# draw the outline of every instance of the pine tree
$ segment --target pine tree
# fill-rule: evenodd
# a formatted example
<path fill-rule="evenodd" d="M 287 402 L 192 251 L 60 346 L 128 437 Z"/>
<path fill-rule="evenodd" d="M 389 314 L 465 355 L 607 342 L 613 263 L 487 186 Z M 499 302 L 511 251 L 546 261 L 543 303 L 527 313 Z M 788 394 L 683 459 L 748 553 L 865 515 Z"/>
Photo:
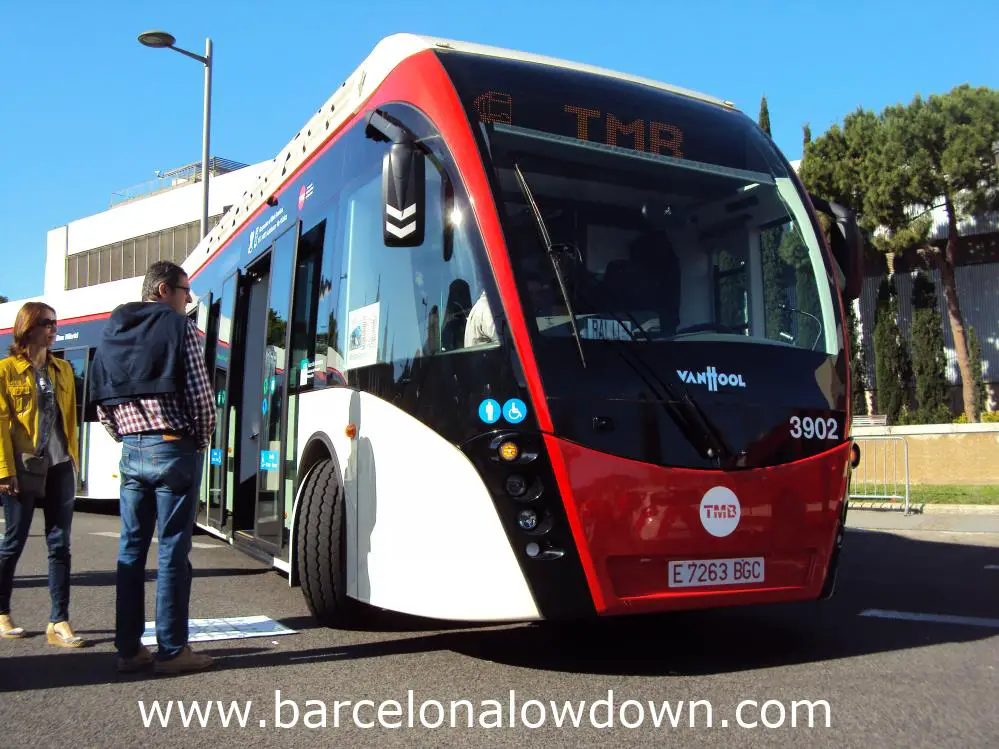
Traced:
<path fill-rule="evenodd" d="M 907 418 L 907 388 L 911 378 L 911 362 L 906 343 L 897 325 L 897 297 L 893 280 L 884 279 L 879 289 L 877 318 L 873 337 L 875 356 L 875 389 L 878 412 L 888 415 L 889 424 L 900 424 Z"/>
<path fill-rule="evenodd" d="M 977 334 L 973 328 L 969 327 L 969 355 L 974 382 L 975 402 L 975 409 L 978 414 L 985 412 L 988 401 L 986 387 L 982 372 L 983 357 L 981 345 Z"/>
<path fill-rule="evenodd" d="M 850 350 L 850 378 L 852 391 L 851 410 L 854 415 L 866 415 L 868 411 L 866 392 L 868 386 L 866 374 L 866 359 L 858 332 L 858 322 L 853 303 L 847 302 L 845 306 L 848 338 Z"/>
<path fill-rule="evenodd" d="M 772 340 L 782 340 L 780 333 L 789 329 L 790 321 L 788 314 L 780 307 L 786 303 L 785 280 L 785 269 L 780 256 L 780 246 L 782 238 L 782 231 L 779 227 L 761 231 L 761 252 L 763 269 L 765 320 L 765 336 Z M 771 133 L 769 113 L 766 97 L 762 96 L 758 123 L 760 127 L 769 137 Z"/>
<path fill-rule="evenodd" d="M 798 332 L 796 339 L 796 345 L 813 348 L 823 332 L 812 318 L 821 319 L 822 314 L 817 291 L 815 276 L 808 249 L 798 231 L 792 229 L 784 234 L 778 249 L 779 258 L 787 268 L 789 273 L 793 274 L 795 293 L 795 301 L 793 305 L 793 316 L 798 324 L 794 327 Z"/>
<path fill-rule="evenodd" d="M 915 382 L 916 406 L 915 416 L 918 423 L 947 423 L 953 419 L 948 406 L 946 368 L 942 322 L 937 305 L 937 299 L 934 285 L 924 273 L 918 272 L 913 282 L 912 297 L 913 312 L 911 336 L 912 344 L 912 365 Z"/>
<path fill-rule="evenodd" d="M 770 120 L 768 106 L 766 96 L 763 96 L 761 100 L 760 109 L 758 120 L 758 123 L 761 129 L 769 136 L 771 136 Z"/>
<path fill-rule="evenodd" d="M 803 145 L 802 158 L 803 160 L 807 150 L 808 146 L 812 140 L 812 136 L 810 126 L 808 122 L 803 125 Z"/>

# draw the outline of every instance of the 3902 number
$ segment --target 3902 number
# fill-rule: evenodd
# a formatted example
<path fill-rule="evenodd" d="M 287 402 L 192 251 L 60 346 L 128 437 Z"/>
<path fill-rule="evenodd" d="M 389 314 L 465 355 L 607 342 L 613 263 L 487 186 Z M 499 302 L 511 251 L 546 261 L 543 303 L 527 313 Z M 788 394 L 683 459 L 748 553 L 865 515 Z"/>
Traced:
<path fill-rule="evenodd" d="M 839 440 L 838 423 L 835 418 L 819 418 L 793 416 L 790 420 L 790 433 L 792 438 L 799 439 Z"/>

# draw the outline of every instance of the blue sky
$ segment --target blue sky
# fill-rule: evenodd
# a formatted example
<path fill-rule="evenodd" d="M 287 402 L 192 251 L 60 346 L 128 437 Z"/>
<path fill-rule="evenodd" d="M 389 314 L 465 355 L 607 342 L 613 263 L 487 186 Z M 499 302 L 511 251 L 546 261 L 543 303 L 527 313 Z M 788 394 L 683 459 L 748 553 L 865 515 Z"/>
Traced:
<path fill-rule="evenodd" d="M 0 152 L 5 176 L 1 181 L 0 294 L 17 299 L 42 293 L 47 230 L 108 208 L 112 192 L 152 179 L 155 172 L 198 161 L 201 153 L 202 66 L 171 51 L 146 49 L 135 40 L 139 32 L 156 27 L 175 34 L 179 46 L 201 53 L 208 35 L 215 45 L 211 154 L 247 163 L 272 158 L 383 36 L 401 31 L 430 34 L 556 56 L 662 80 L 728 99 L 755 118 L 762 94 L 768 97 L 774 140 L 790 159 L 801 157 L 801 125 L 808 121 L 815 137 L 858 106 L 875 109 L 964 83 L 999 87 L 995 0 L 812 3 L 808 2 L 633 0 L 629 3 L 504 0 L 490 3 L 386 0 L 359 3 L 186 0 L 83 3 L 53 0 L 36 3 L 9 3 L 0 16 Z"/>

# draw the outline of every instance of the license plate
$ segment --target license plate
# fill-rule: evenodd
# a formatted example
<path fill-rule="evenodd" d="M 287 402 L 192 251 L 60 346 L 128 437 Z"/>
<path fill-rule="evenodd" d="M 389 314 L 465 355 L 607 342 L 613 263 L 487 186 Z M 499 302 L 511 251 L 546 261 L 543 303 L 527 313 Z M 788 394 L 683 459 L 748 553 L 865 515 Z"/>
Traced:
<path fill-rule="evenodd" d="M 669 562 L 669 587 L 673 588 L 724 585 L 734 585 L 764 582 L 764 558 L 751 558 L 720 559 L 710 560 L 686 560 Z"/>

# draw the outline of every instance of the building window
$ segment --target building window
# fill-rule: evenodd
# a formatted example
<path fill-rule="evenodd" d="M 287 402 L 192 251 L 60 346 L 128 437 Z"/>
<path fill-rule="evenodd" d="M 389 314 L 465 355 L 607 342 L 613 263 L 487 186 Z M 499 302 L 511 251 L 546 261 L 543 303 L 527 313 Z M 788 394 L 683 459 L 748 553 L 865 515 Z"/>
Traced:
<path fill-rule="evenodd" d="M 70 290 L 128 278 L 144 276 L 150 264 L 162 259 L 181 264 L 190 255 L 200 241 L 200 220 L 70 255 L 66 259 L 65 289 Z M 209 230 L 215 227 L 221 219 L 221 215 L 209 217 Z"/>

